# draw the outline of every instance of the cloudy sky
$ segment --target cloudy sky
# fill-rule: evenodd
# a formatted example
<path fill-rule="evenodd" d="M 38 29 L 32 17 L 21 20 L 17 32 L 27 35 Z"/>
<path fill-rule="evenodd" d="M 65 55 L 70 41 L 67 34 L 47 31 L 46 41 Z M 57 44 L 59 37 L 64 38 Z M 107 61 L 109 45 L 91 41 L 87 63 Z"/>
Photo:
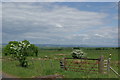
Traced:
<path fill-rule="evenodd" d="M 2 5 L 0 1 L 0 45 L 2 42 Z M 1 44 L 0 46 L 1 48 Z"/>
<path fill-rule="evenodd" d="M 118 22 L 117 18 L 118 14 L 117 8 L 117 4 L 112 2 L 102 2 L 104 3 L 98 2 L 56 2 L 58 3 L 52 2 L 21 2 L 17 3 L 13 2 L 8 2 L 10 3 L 3 3 L 2 6 L 2 25 L 3 43 L 7 43 L 8 41 L 15 40 L 22 40 L 26 39 L 35 44 L 61 44 L 72 45 L 70 44 L 78 45 L 82 44 L 91 45 L 96 45 L 113 46 L 117 46 L 118 40 Z"/>
<path fill-rule="evenodd" d="M 78 2 L 118 2 L 120 0 L 0 0 L 3 2 L 57 2 L 55 1 L 60 2 L 66 2 L 64 1 L 68 2 L 72 2 L 70 1 L 75 2 L 75 1 Z"/>

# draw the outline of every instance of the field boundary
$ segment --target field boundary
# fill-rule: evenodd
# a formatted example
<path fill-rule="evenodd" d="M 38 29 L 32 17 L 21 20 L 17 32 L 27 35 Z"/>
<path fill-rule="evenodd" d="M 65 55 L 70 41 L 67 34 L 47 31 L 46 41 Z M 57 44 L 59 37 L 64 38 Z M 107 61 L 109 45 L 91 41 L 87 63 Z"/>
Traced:
<path fill-rule="evenodd" d="M 94 73 L 100 73 L 105 74 L 103 73 L 108 73 L 110 64 L 110 61 L 109 60 L 105 60 L 104 57 L 105 56 L 100 56 L 100 58 L 92 59 L 94 58 L 64 58 L 63 61 L 60 62 L 61 69 L 62 67 L 64 70 L 68 70 L 78 72 L 85 72 L 89 73 L 94 71 Z"/>

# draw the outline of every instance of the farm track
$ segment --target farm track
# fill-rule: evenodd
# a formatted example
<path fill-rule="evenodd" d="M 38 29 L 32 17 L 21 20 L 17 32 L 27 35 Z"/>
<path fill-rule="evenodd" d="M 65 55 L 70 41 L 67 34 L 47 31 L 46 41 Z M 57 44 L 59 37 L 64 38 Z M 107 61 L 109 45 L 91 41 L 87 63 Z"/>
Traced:
<path fill-rule="evenodd" d="M 2 77 L 3 80 L 9 78 L 11 78 L 13 80 L 21 80 L 22 78 L 15 76 L 2 72 L 0 72 L 1 75 L 0 78 Z M 49 75 L 45 76 L 41 76 L 31 77 L 29 77 L 34 79 L 37 78 L 48 78 L 52 79 L 59 78 L 64 78 L 64 76 L 62 75 Z"/>
<path fill-rule="evenodd" d="M 53 79 L 58 78 L 64 78 L 64 76 L 62 75 L 46 75 L 48 76 L 43 76 L 33 77 L 36 78 L 49 78 Z"/>
<path fill-rule="evenodd" d="M 2 72 L 2 78 L 15 78 L 19 78 L 19 77 L 8 74 L 4 72 Z M 19 79 L 17 79 L 17 80 L 18 80 Z"/>
<path fill-rule="evenodd" d="M 1 71 L 0 74 L 0 79 L 2 76 L 2 80 L 9 78 L 18 78 L 18 77 L 11 75 Z M 4 58 L 0 58 L 0 61 L 6 60 Z M 12 61 L 9 59 L 7 59 L 7 61 Z M 14 80 L 19 80 L 17 79 L 11 79 Z"/>

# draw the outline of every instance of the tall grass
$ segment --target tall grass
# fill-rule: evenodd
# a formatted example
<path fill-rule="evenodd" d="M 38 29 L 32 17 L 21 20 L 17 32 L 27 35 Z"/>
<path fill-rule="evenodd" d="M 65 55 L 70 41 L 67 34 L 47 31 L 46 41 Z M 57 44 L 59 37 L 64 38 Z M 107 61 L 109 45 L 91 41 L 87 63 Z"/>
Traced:
<path fill-rule="evenodd" d="M 66 57 L 71 57 L 71 53 L 72 49 L 70 48 L 66 49 L 58 50 L 48 50 L 40 49 L 39 54 L 39 56 L 37 57 L 33 57 L 35 56 L 28 57 L 28 60 L 32 60 L 32 58 L 34 58 L 33 61 L 33 65 L 27 68 L 24 68 L 19 66 L 19 62 L 17 61 L 15 61 L 3 60 L 2 70 L 7 73 L 10 74 L 24 78 L 29 77 L 41 76 L 50 75 L 64 75 L 65 78 L 117 78 L 117 76 L 112 72 L 111 72 L 108 74 L 98 74 L 100 73 L 95 74 L 89 73 L 91 74 L 81 72 L 67 71 L 60 68 L 59 58 L 60 59 Z M 111 61 L 113 62 L 118 61 L 118 50 L 116 49 L 112 50 L 114 49 L 104 50 L 88 50 L 83 48 L 82 50 L 86 53 L 87 53 L 87 57 L 90 58 L 98 58 L 102 55 L 104 55 L 105 59 L 108 59 L 109 54 L 111 53 L 112 54 L 111 59 L 112 57 Z M 111 65 L 114 69 L 118 70 L 118 66 L 116 63 L 115 65 Z M 42 59 L 46 56 L 50 57 L 45 60 Z M 4 56 L 2 57 L 9 58 L 9 56 L 8 56 Z M 67 54 L 65 55 L 56 55 L 58 54 Z M 39 59 L 40 57 L 40 61 Z M 56 58 L 58 59 L 55 59 Z M 35 59 L 37 60 L 34 60 Z"/>

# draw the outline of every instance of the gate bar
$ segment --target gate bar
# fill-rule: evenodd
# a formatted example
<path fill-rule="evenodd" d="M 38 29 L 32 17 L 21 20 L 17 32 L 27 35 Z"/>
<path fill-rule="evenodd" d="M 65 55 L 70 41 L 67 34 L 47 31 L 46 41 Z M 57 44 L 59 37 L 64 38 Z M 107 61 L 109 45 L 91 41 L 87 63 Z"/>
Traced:
<path fill-rule="evenodd" d="M 99 58 L 97 59 L 85 58 L 63 58 L 66 59 L 80 59 L 91 60 L 101 60 Z"/>
<path fill-rule="evenodd" d="M 120 76 L 111 66 L 110 68 L 114 73 L 120 77 Z"/>

